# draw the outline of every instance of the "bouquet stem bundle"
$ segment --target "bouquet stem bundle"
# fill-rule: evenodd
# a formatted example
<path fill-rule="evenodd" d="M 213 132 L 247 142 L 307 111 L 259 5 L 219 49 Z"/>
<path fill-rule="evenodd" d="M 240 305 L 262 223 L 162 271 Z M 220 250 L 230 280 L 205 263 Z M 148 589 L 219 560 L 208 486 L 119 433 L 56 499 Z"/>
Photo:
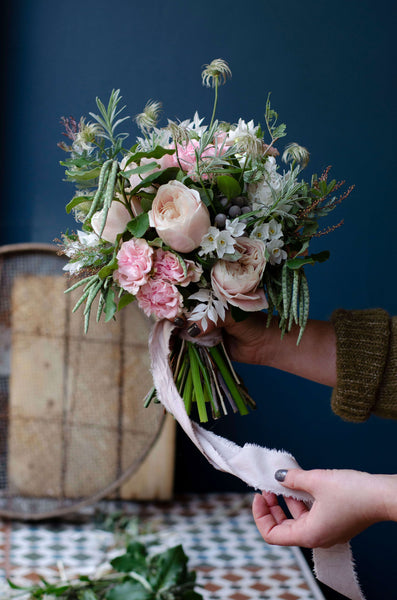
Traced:
<path fill-rule="evenodd" d="M 175 384 L 179 394 L 183 400 L 187 414 L 190 416 L 195 409 L 201 422 L 208 422 L 210 412 L 212 419 L 217 419 L 231 411 L 243 415 L 249 414 L 249 408 L 256 409 L 256 403 L 250 396 L 244 384 L 235 371 L 233 367 L 223 342 L 210 346 L 200 345 L 176 336 L 173 340 L 173 347 L 170 353 L 169 360 Z M 145 399 L 145 405 L 148 406 L 152 400 L 156 401 L 156 391 L 153 387 Z"/>

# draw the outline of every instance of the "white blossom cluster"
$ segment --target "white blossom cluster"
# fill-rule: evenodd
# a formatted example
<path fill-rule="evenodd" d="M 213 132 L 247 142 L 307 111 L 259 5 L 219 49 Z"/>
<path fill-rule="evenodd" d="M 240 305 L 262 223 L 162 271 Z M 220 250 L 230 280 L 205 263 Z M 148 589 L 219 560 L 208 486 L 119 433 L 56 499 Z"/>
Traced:
<path fill-rule="evenodd" d="M 279 264 L 288 257 L 285 250 L 282 249 L 284 245 L 282 228 L 280 223 L 273 219 L 269 222 L 260 224 L 254 227 L 250 237 L 257 239 L 259 239 L 265 243 L 266 249 L 269 255 L 269 262 L 272 264 Z"/>
<path fill-rule="evenodd" d="M 241 237 L 245 229 L 245 225 L 237 218 L 232 221 L 226 218 L 225 228 L 221 230 L 214 226 L 210 227 L 206 235 L 202 239 L 201 244 L 201 248 L 198 253 L 200 256 L 207 255 L 215 255 L 219 258 L 227 259 L 229 255 L 233 255 L 235 251 L 236 238 Z"/>

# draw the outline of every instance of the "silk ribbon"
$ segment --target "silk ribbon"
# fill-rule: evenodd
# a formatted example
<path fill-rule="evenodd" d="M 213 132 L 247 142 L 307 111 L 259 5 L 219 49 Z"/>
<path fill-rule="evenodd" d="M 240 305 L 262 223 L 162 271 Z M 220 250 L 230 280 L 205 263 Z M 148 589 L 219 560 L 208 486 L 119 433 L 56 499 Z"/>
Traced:
<path fill-rule="evenodd" d="M 152 330 L 149 345 L 153 379 L 158 398 L 166 410 L 171 413 L 191 440 L 214 468 L 234 475 L 256 490 L 265 490 L 280 495 L 293 497 L 311 504 L 313 498 L 306 492 L 295 491 L 291 493 L 274 479 L 275 470 L 300 467 L 292 455 L 284 451 L 271 449 L 248 443 L 242 447 L 205 429 L 190 419 L 185 410 L 184 404 L 174 383 L 168 359 L 171 334 L 174 327 L 168 320 L 157 321 Z M 365 600 L 360 588 L 354 569 L 350 543 L 336 545 L 326 549 L 313 549 L 314 572 L 317 578 L 325 584 L 352 600 Z"/>

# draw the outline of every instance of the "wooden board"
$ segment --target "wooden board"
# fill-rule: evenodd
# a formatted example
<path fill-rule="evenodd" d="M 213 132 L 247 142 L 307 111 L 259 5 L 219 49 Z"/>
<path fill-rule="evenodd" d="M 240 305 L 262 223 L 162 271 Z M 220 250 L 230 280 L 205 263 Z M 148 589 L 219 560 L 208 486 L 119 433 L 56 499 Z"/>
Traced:
<path fill-rule="evenodd" d="M 153 442 L 161 420 L 161 406 L 143 407 L 143 399 L 152 385 L 147 343 L 151 323 L 133 303 L 120 312 L 117 319 L 109 323 L 91 323 L 87 336 L 83 332 L 82 307 L 73 315 L 70 310 L 79 296 L 79 290 L 65 296 L 66 277 L 40 276 L 16 277 L 12 292 L 12 331 L 10 393 L 9 401 L 8 476 L 9 486 L 13 493 L 31 497 L 83 498 L 96 493 L 114 481 L 134 463 L 138 465 L 149 443 Z M 118 494 L 124 499 L 168 499 L 172 496 L 175 440 L 175 421 L 169 417 L 149 455 L 130 479 L 121 486 Z"/>

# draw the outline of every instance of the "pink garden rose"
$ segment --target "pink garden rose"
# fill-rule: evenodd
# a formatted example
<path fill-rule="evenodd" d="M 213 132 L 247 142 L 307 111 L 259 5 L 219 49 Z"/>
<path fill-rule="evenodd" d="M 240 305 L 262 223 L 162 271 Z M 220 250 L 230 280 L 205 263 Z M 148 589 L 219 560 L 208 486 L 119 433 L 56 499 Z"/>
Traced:
<path fill-rule="evenodd" d="M 152 268 L 153 258 L 152 260 L 153 248 L 143 239 L 139 239 L 134 238 L 123 243 L 117 255 L 118 264 L 118 268 L 113 274 L 114 280 L 124 289 L 134 295 L 136 295 L 141 286 L 147 283 Z"/>
<path fill-rule="evenodd" d="M 185 274 L 182 264 L 176 255 L 169 251 L 165 251 L 159 248 L 155 252 L 153 265 L 154 273 L 154 277 L 174 284 L 178 284 L 185 288 L 190 282 L 199 282 L 202 272 L 202 267 L 189 260 L 184 260 L 188 272 Z"/>
<path fill-rule="evenodd" d="M 149 220 L 150 226 L 154 227 L 162 240 L 174 250 L 184 253 L 188 253 L 200 246 L 202 238 L 207 232 L 211 224 L 208 209 L 202 201 L 198 192 L 187 187 L 179 181 L 174 180 L 160 186 L 152 204 L 152 208 L 149 212 Z"/>
<path fill-rule="evenodd" d="M 178 153 L 164 155 L 160 160 L 161 168 L 175 167 L 182 168 L 193 180 L 197 179 L 196 156 L 196 152 L 200 144 L 198 140 L 193 139 L 186 144 L 177 144 Z M 205 148 L 201 156 L 202 159 L 214 157 L 216 154 L 221 155 L 225 150 L 222 146 L 222 139 L 216 148 L 212 145 Z M 171 144 L 169 148 L 175 148 L 175 144 Z"/>
<path fill-rule="evenodd" d="M 211 283 L 215 294 L 219 299 L 248 312 L 259 311 L 268 307 L 268 303 L 263 290 L 258 288 L 266 264 L 265 253 L 265 244 L 260 240 L 252 239 L 245 237 L 239 237 L 236 248 L 242 255 L 238 261 L 234 262 L 222 260 L 217 261 L 211 271 Z"/>
<path fill-rule="evenodd" d="M 157 279 L 150 279 L 147 283 L 140 288 L 136 296 L 139 306 L 147 316 L 154 316 L 159 319 L 173 319 L 182 312 L 183 302 L 183 298 L 174 285 L 163 280 Z"/>
<path fill-rule="evenodd" d="M 105 226 L 102 233 L 101 238 L 113 244 L 116 242 L 117 235 L 125 231 L 127 223 L 133 218 L 125 206 L 120 201 L 113 200 L 110 206 L 107 216 Z M 94 213 L 91 219 L 91 224 L 96 234 L 99 236 L 101 228 L 104 211 L 103 209 Z"/>

